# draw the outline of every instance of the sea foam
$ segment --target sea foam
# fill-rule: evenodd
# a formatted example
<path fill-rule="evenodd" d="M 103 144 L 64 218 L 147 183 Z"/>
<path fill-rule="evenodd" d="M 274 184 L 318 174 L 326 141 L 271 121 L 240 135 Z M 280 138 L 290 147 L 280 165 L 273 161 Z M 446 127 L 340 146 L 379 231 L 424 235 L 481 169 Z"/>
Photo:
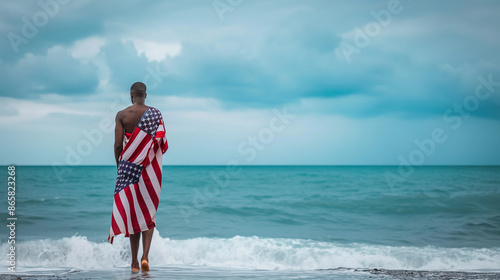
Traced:
<path fill-rule="evenodd" d="M 266 238 L 237 236 L 230 238 L 195 238 L 183 240 L 175 240 L 164 238 L 155 230 L 150 255 L 150 263 L 155 266 L 198 266 L 243 269 L 286 270 L 306 270 L 342 268 L 371 268 L 425 270 L 500 271 L 500 248 L 452 248 L 422 247 L 400 247 L 362 244 L 342 244 L 300 239 Z M 28 268 L 51 267 L 55 266 L 69 268 L 89 269 L 117 267 L 126 267 L 130 265 L 129 239 L 122 236 L 117 236 L 113 245 L 106 242 L 91 242 L 84 236 L 73 236 L 56 240 L 45 239 L 21 242 L 17 244 L 17 265 L 19 269 Z M 7 252 L 9 246 L 5 243 L 1 245 L 2 252 Z"/>

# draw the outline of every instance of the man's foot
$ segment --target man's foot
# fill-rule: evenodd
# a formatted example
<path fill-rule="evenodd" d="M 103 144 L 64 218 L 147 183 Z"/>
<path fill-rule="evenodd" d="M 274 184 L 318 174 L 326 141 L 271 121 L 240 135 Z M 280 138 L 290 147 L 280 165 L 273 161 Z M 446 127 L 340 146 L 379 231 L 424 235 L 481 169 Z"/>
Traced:
<path fill-rule="evenodd" d="M 150 270 L 149 267 L 148 261 L 145 259 L 144 258 L 141 262 L 141 269 L 144 271 L 148 271 Z"/>
<path fill-rule="evenodd" d="M 139 262 L 136 260 L 135 259 L 132 263 L 131 268 L 133 273 L 134 272 L 139 272 L 140 266 L 139 267 Z"/>

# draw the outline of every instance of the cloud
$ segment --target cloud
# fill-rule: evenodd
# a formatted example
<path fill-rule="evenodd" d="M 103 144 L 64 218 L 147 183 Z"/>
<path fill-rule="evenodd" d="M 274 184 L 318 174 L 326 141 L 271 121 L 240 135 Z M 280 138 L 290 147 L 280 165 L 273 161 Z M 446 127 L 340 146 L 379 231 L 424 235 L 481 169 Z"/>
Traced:
<path fill-rule="evenodd" d="M 105 40 L 101 38 L 95 37 L 91 37 L 76 41 L 70 49 L 71 56 L 77 59 L 87 58 L 91 58 L 95 56 L 100 53 L 101 49 L 105 44 Z"/>
<path fill-rule="evenodd" d="M 412 117 L 438 115 L 455 102 L 459 102 L 474 90 L 479 75 L 500 74 L 496 62 L 500 61 L 490 46 L 496 44 L 494 39 L 489 36 L 491 27 L 480 30 L 484 35 L 472 33 L 473 28 L 463 29 L 455 15 L 456 9 L 450 9 L 438 17 L 425 13 L 425 5 L 406 6 L 402 13 L 394 16 L 390 25 L 350 63 L 335 53 L 345 33 L 372 20 L 370 11 L 379 9 L 358 6 L 358 10 L 341 5 L 335 7 L 339 15 L 348 9 L 355 16 L 343 22 L 326 11 L 332 6 L 326 2 L 318 1 L 308 5 L 297 5 L 294 1 L 287 5 L 262 5 L 254 3 L 237 7 L 247 12 L 220 24 L 214 24 L 203 9 L 191 7 L 191 15 L 198 15 L 196 22 L 185 22 L 177 18 L 163 20 L 163 26 L 168 23 L 169 29 L 149 27 L 150 32 L 144 33 L 132 24 L 127 26 L 135 39 L 107 47 L 107 53 L 113 53 L 107 61 L 113 74 L 112 84 L 129 84 L 136 80 L 151 78 L 151 69 L 157 69 L 163 75 L 157 75 L 158 79 L 149 79 L 155 94 L 194 97 L 209 97 L 217 99 L 228 108 L 261 108 L 300 102 L 305 99 L 336 99 L 357 95 L 363 97 L 351 99 L 365 101 L 350 103 L 350 107 L 358 107 L 350 111 L 349 116 L 362 117 L 391 113 Z M 492 108 L 498 107 L 496 99 L 492 98 L 476 113 L 486 117 L 499 117 Z M 162 46 L 163 54 L 157 50 L 164 42 L 179 42 L 182 46 L 182 52 L 168 55 L 171 51 L 170 46 Z M 151 33 L 162 37 L 149 52 L 135 42 L 152 42 Z M 471 55 L 470 51 L 480 42 L 490 43 L 479 46 L 493 61 L 487 64 L 484 55 Z M 491 13 L 483 13 L 484 9 L 479 5 L 463 16 L 470 17 L 470 13 L 481 13 L 491 18 Z M 250 15 L 258 15 L 263 21 L 256 23 Z M 469 48 L 457 48 L 460 42 L 470 44 Z M 337 110 L 332 106 L 330 112 L 336 114 L 347 110 Z M 467 64 L 475 71 L 466 71 Z M 464 70 L 452 72 L 451 68 Z M 477 38 L 469 42 L 467 38 Z M 133 48 L 139 51 L 133 54 Z"/>
<path fill-rule="evenodd" d="M 68 50 L 60 46 L 54 46 L 43 55 L 36 55 L 29 53 L 14 64 L 0 63 L 1 72 L 5 74 L 0 77 L 3 87 L 0 95 L 21 98 L 36 98 L 39 94 L 50 93 L 57 93 L 63 95 L 88 94 L 92 94 L 98 85 L 97 67 L 92 64 L 86 64 L 81 61 L 74 58 Z"/>
<path fill-rule="evenodd" d="M 328 1 L 278 1 L 271 3 L 257 1 L 238 6 L 224 22 L 220 21 L 212 5 L 197 1 L 175 2 L 153 2 L 147 6 L 127 1 L 119 6 L 91 1 L 85 1 L 62 7 L 58 15 L 27 45 L 23 56 L 16 59 L 2 55 L 1 65 L 9 93 L 1 92 L 5 96 L 34 97 L 50 92 L 60 94 L 85 95 L 96 91 L 103 82 L 113 88 L 126 88 L 135 81 L 147 81 L 150 91 L 157 95 L 215 99 L 227 109 L 242 108 L 267 108 L 284 104 L 298 104 L 308 99 L 334 103 L 329 101 L 358 100 L 345 107 L 331 106 L 330 114 L 345 113 L 353 117 L 366 117 L 381 114 L 398 114 L 416 117 L 439 114 L 451 104 L 460 101 L 474 90 L 478 76 L 491 73 L 496 77 L 500 75 L 500 56 L 497 51 L 500 41 L 494 28 L 499 5 L 480 5 L 463 2 L 435 5 L 435 11 L 430 11 L 425 3 L 403 2 L 404 8 L 401 13 L 392 15 L 391 21 L 350 63 L 336 53 L 341 42 L 351 39 L 357 27 L 362 28 L 374 20 L 371 11 L 383 10 L 387 4 L 366 2 L 333 4 Z M 8 10 L 14 14 L 2 28 L 15 31 L 23 14 L 28 16 L 41 8 L 35 4 L 8 5 Z M 476 113 L 486 117 L 498 117 L 498 97 L 493 97 Z M 72 73 L 60 82 L 53 81 L 63 73 Z M 149 16 L 136 18 L 135 11 L 140 11 Z M 44 73 L 32 77 L 32 68 Z M 92 24 L 85 23 L 90 14 L 93 18 Z M 472 21 L 480 15 L 482 21 Z"/>
<path fill-rule="evenodd" d="M 3 117 L 0 121 L 0 124 L 4 125 L 8 125 L 21 127 L 33 121 L 38 121 L 53 115 L 59 114 L 60 115 L 82 117 L 96 117 L 110 115 L 101 107 L 106 107 L 101 104 L 97 104 L 94 102 L 63 102 L 59 104 L 52 104 L 52 102 L 39 100 L 35 101 L 29 100 L 21 100 L 9 97 L 0 97 L 1 104 L 0 109 L 3 113 Z"/>
<path fill-rule="evenodd" d="M 139 40 L 129 39 L 125 39 L 121 42 L 132 41 L 139 55 L 144 54 L 150 63 L 154 61 L 159 62 L 164 60 L 167 56 L 172 58 L 180 54 L 182 49 L 182 45 L 178 43 L 161 43 L 150 41 Z"/>

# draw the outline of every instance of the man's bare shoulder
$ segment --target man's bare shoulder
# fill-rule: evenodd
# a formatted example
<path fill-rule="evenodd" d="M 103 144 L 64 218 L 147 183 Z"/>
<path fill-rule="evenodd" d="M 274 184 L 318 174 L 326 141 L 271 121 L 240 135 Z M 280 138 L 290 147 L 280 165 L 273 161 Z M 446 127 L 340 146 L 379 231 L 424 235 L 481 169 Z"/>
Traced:
<path fill-rule="evenodd" d="M 132 106 L 130 106 L 122 110 L 117 112 L 116 117 L 118 119 L 124 119 L 122 118 L 129 114 L 133 111 L 132 108 Z"/>

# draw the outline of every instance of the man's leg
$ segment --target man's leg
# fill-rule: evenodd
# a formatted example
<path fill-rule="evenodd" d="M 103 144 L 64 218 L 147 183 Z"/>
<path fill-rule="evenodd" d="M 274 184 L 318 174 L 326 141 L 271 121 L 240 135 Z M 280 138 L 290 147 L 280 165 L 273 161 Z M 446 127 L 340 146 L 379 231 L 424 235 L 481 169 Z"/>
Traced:
<path fill-rule="evenodd" d="M 131 234 L 129 235 L 130 239 L 130 243 L 132 259 L 132 263 L 131 265 L 132 269 L 139 269 L 140 267 L 137 257 L 138 256 L 138 252 L 140 241 L 141 233 L 137 233 L 135 234 Z"/>
<path fill-rule="evenodd" d="M 144 259 L 145 260 L 148 262 L 149 262 L 148 256 L 152 238 L 154 230 L 154 228 L 152 228 L 150 229 L 142 232 L 142 234 L 143 242 L 142 240 L 143 246 L 143 255 L 141 259 L 141 263 Z"/>

